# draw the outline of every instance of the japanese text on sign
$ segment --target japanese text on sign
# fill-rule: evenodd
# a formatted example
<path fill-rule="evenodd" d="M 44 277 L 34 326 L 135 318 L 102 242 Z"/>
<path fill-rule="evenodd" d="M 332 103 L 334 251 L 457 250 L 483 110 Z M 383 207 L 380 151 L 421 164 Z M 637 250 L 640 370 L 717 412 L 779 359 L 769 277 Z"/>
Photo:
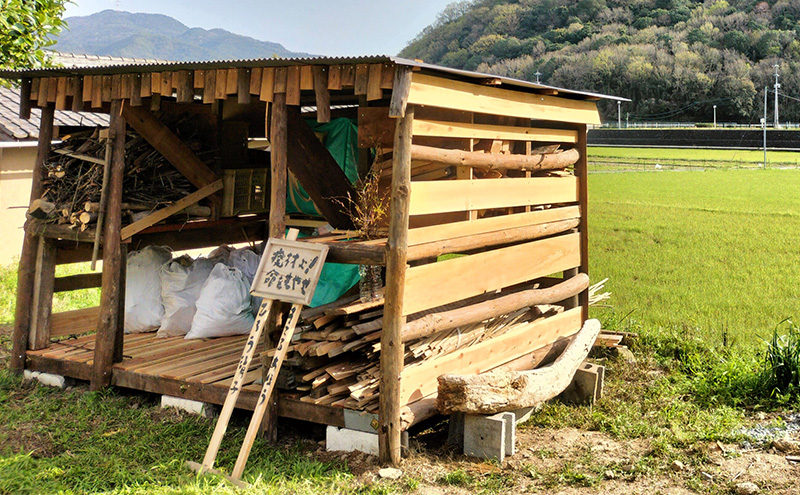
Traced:
<path fill-rule="evenodd" d="M 263 255 L 250 292 L 257 296 L 306 305 L 310 304 L 328 250 L 328 246 L 309 243 L 276 239 L 270 239 Z"/>

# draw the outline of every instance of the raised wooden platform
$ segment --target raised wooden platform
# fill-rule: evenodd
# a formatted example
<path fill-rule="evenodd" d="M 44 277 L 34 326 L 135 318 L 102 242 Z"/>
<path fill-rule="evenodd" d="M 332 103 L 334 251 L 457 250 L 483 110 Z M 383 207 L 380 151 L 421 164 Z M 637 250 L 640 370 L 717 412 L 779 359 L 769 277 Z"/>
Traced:
<path fill-rule="evenodd" d="M 112 385 L 217 404 L 223 404 L 246 341 L 247 335 L 197 340 L 187 340 L 180 337 L 157 338 L 154 333 L 124 335 L 123 360 L 112 367 Z M 34 351 L 27 351 L 26 369 L 57 374 L 83 380 L 90 380 L 94 356 L 95 334 L 52 342 L 48 348 Z M 308 404 L 283 394 L 279 399 L 279 416 L 287 417 L 341 427 L 345 426 L 343 408 Z M 250 367 L 236 407 L 253 410 L 262 386 L 255 381 L 261 377 L 261 359 L 255 359 Z M 264 350 L 262 343 L 259 353 Z"/>

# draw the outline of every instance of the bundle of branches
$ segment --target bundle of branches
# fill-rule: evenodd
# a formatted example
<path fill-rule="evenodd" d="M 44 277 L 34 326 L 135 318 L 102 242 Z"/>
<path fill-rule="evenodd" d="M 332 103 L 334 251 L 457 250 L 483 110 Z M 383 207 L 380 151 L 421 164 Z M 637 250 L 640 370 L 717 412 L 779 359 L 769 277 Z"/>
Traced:
<path fill-rule="evenodd" d="M 71 223 L 84 229 L 96 220 L 101 194 L 106 146 L 106 140 L 100 137 L 100 129 L 76 133 L 65 137 L 61 144 L 55 145 L 45 165 L 43 201 L 48 212 L 44 212 L 39 216 L 48 221 L 62 223 Z M 123 210 L 133 215 L 137 212 L 152 211 L 174 202 L 193 192 L 196 188 L 144 139 L 130 129 L 126 134 L 125 155 L 125 173 L 123 183 Z M 193 134 L 183 131 L 183 141 L 201 157 L 213 157 L 213 150 L 203 150 L 204 141 L 200 137 L 199 132 Z M 186 116 L 164 124 L 168 127 L 185 129 L 190 128 L 190 119 Z M 201 216 L 208 215 L 201 207 L 197 212 Z M 33 204 L 30 212 L 35 215 L 35 209 Z"/>

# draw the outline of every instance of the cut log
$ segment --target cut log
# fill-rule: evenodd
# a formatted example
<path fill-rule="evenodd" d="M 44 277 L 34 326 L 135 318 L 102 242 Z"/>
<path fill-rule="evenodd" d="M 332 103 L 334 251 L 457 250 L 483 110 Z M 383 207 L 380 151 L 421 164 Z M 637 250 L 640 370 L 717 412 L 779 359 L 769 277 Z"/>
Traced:
<path fill-rule="evenodd" d="M 31 202 L 28 210 L 28 214 L 32 217 L 39 219 L 45 219 L 49 216 L 54 212 L 56 208 L 54 204 L 42 199 L 36 199 Z"/>
<path fill-rule="evenodd" d="M 589 286 L 589 276 L 582 273 L 546 289 L 530 289 L 469 306 L 439 313 L 433 313 L 407 323 L 403 328 L 401 336 L 403 343 L 439 332 L 478 322 L 515 311 L 530 306 L 555 303 L 566 299 L 580 293 Z"/>
<path fill-rule="evenodd" d="M 580 156 L 577 149 L 572 149 L 557 153 L 525 155 L 473 152 L 444 149 L 419 145 L 412 145 L 411 151 L 413 160 L 431 161 L 459 166 L 467 166 L 484 169 L 533 170 L 549 170 L 562 169 L 575 164 Z"/>
<path fill-rule="evenodd" d="M 602 327 L 598 320 L 592 319 L 587 321 L 561 356 L 549 365 L 535 370 L 518 372 L 496 371 L 474 375 L 462 375 L 446 374 L 438 377 L 437 409 L 444 414 L 450 414 L 458 412 L 473 414 L 490 414 L 537 406 L 561 393 L 571 382 L 579 366 L 587 356 Z"/>

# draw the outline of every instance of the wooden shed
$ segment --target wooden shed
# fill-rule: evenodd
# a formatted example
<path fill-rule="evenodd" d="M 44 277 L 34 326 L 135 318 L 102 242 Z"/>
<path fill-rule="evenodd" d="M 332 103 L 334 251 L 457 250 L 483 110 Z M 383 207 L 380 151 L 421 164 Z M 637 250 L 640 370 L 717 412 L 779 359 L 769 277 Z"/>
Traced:
<path fill-rule="evenodd" d="M 126 252 L 148 245 L 166 245 L 179 250 L 284 236 L 287 225 L 309 225 L 286 214 L 287 171 L 303 185 L 328 223 L 341 230 L 351 227 L 335 199 L 353 189 L 301 117 L 303 112 L 323 123 L 338 115 L 357 119 L 362 173 L 368 160 L 381 169 L 392 195 L 387 238 L 360 241 L 344 234 L 309 238 L 329 245 L 328 261 L 385 266 L 385 302 L 375 331 L 361 337 L 379 345 L 379 406 L 377 414 L 352 407 L 308 401 L 286 392 L 276 397 L 277 415 L 343 427 L 378 430 L 382 460 L 398 463 L 402 431 L 435 413 L 437 378 L 442 373 L 478 373 L 504 366 L 531 370 L 555 344 L 578 332 L 587 317 L 588 295 L 586 126 L 600 123 L 595 101 L 605 96 L 452 69 L 391 57 L 275 59 L 0 72 L 1 77 L 21 80 L 21 114 L 28 117 L 31 107 L 42 108 L 41 130 L 31 200 L 43 196 L 43 165 L 49 154 L 54 109 L 90 110 L 110 113 L 106 211 L 101 234 L 102 272 L 55 278 L 55 265 L 90 261 L 97 232 L 28 220 L 20 265 L 11 366 L 89 380 L 93 389 L 112 385 L 222 404 L 244 343 L 244 336 L 204 340 L 156 339 L 150 334 L 123 335 Z M 225 217 L 221 196 L 227 155 L 220 154 L 208 165 L 159 119 L 176 113 L 211 122 L 219 141 L 228 122 L 243 122 L 247 139 L 268 137 L 270 145 L 268 212 Z M 126 124 L 152 145 L 197 188 L 190 196 L 129 225 L 121 224 Z M 452 352 L 424 359 L 404 368 L 404 345 L 435 334 L 530 307 L 533 301 L 513 298 L 522 290 L 535 291 L 534 304 L 551 303 L 560 310 L 517 323 L 506 332 Z M 101 306 L 62 313 L 52 313 L 53 292 L 102 287 Z M 175 211 L 204 198 L 214 212 L 208 220 L 177 224 L 159 223 Z M 259 388 L 260 367 L 255 363 L 237 406 L 253 409 Z"/>

